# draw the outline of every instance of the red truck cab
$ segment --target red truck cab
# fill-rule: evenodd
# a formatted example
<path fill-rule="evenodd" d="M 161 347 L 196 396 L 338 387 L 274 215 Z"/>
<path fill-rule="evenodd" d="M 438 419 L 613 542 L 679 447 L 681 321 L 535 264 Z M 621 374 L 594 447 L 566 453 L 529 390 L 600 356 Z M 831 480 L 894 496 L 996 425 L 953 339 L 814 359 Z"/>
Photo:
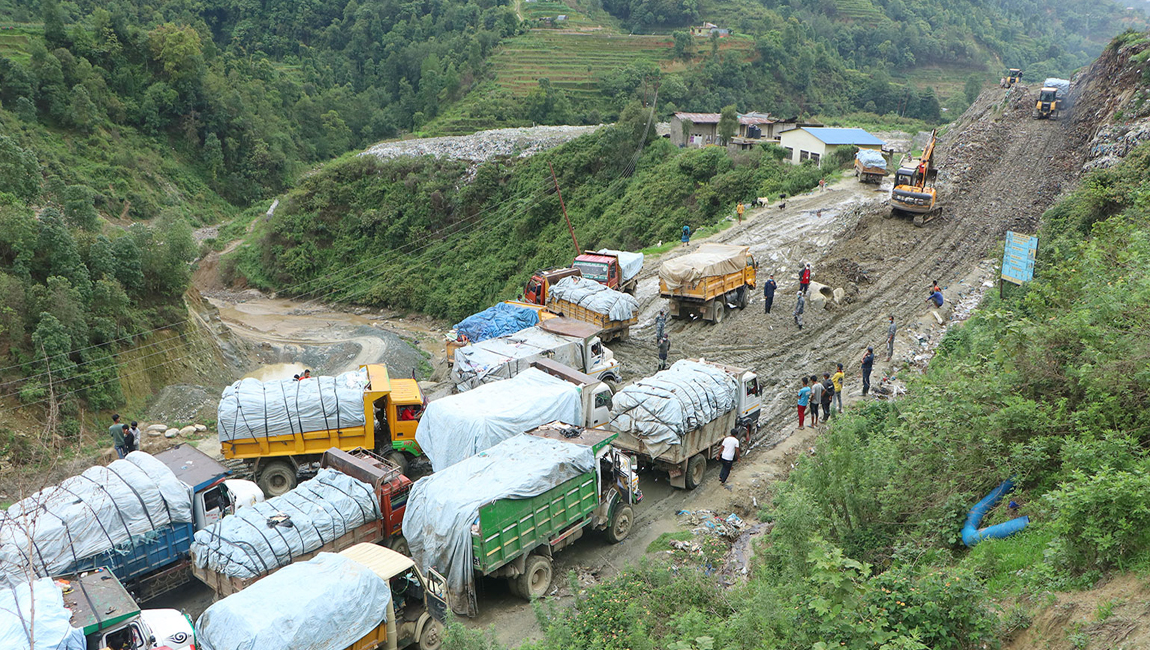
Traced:
<path fill-rule="evenodd" d="M 358 448 L 351 451 L 344 451 L 337 448 L 330 448 L 324 455 L 321 462 L 321 467 L 329 467 L 370 485 L 377 496 L 380 503 L 383 538 L 389 548 L 405 555 L 410 554 L 402 529 L 403 518 L 412 482 L 394 463 L 363 448 Z"/>
<path fill-rule="evenodd" d="M 614 254 L 588 251 L 574 258 L 573 267 L 579 270 L 582 277 L 591 279 L 605 286 L 628 294 L 634 290 L 635 278 L 624 279 L 623 272 L 618 256 Z"/>

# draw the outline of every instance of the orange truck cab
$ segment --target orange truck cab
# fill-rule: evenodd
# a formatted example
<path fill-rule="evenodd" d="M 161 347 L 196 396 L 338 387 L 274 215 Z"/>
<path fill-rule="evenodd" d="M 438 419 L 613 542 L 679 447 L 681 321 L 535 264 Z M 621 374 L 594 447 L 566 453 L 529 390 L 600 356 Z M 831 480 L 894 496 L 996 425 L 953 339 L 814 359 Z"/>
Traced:
<path fill-rule="evenodd" d="M 549 287 L 564 278 L 573 276 L 580 277 L 582 272 L 577 268 L 557 268 L 544 271 L 537 271 L 529 280 L 526 285 L 523 298 L 523 302 L 539 305 L 546 305 Z"/>
<path fill-rule="evenodd" d="M 574 259 L 573 266 L 579 270 L 582 277 L 591 279 L 605 286 L 627 293 L 632 292 L 637 282 L 636 278 L 629 278 L 625 280 L 618 256 L 614 254 L 588 251 Z"/>

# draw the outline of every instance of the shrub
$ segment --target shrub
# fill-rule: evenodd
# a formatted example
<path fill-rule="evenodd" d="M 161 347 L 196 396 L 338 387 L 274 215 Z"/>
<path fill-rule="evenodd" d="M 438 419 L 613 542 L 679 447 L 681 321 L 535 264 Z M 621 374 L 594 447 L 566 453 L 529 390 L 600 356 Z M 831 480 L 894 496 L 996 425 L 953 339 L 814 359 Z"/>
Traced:
<path fill-rule="evenodd" d="M 1102 569 L 1122 565 L 1136 552 L 1145 550 L 1150 542 L 1150 475 L 1144 463 L 1133 471 L 1126 471 L 1103 468 L 1091 476 L 1078 470 L 1058 489 L 1046 495 L 1046 502 L 1057 515 L 1052 523 L 1055 531 L 1061 536 L 1063 559 L 1076 568 Z"/>

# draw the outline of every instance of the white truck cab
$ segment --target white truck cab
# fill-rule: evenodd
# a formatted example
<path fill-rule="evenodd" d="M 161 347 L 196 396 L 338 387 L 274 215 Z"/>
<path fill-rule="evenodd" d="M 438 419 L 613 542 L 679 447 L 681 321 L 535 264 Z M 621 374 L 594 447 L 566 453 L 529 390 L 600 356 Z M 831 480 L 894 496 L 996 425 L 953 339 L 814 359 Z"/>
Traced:
<path fill-rule="evenodd" d="M 532 367 L 569 382 L 579 387 L 581 397 L 583 413 L 583 426 L 587 428 L 599 428 L 604 426 L 610 421 L 611 415 L 610 410 L 613 393 L 612 389 L 608 384 L 589 375 L 549 359 L 540 359 L 531 363 Z"/>

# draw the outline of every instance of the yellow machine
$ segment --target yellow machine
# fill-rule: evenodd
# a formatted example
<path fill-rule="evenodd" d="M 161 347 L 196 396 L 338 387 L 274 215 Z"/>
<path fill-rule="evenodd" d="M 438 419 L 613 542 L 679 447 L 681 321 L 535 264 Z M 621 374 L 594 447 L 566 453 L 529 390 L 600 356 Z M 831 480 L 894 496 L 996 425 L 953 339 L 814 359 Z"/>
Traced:
<path fill-rule="evenodd" d="M 900 166 L 897 172 L 891 194 L 890 200 L 892 216 L 913 215 L 915 225 L 920 226 L 936 216 L 936 204 L 937 196 L 935 188 L 931 186 L 937 174 L 933 160 L 933 156 L 937 141 L 935 129 L 916 164 Z"/>
<path fill-rule="evenodd" d="M 252 470 L 257 482 L 267 496 L 278 496 L 296 487 L 298 471 L 301 465 L 319 461 L 325 451 L 333 447 L 346 451 L 361 447 L 385 455 L 405 472 L 409 460 L 422 453 L 414 437 L 424 406 L 424 397 L 415 379 L 391 379 L 384 365 L 372 364 L 366 366 L 368 381 L 363 393 L 364 422 L 336 429 L 301 431 L 293 427 L 288 430 L 268 430 L 265 435 L 221 441 L 221 453 L 225 459 L 241 459 Z"/>
<path fill-rule="evenodd" d="M 1018 69 L 1010 69 L 1008 73 L 1007 79 L 1004 87 L 1009 88 L 1015 84 L 1021 82 L 1022 78 L 1022 70 Z"/>

